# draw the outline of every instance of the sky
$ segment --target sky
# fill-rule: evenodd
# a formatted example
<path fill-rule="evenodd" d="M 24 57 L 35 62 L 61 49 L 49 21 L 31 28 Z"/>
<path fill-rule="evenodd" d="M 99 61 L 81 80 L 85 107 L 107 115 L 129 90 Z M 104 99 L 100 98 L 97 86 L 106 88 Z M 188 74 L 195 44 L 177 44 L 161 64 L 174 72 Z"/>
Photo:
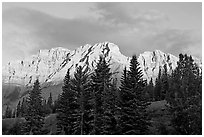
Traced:
<path fill-rule="evenodd" d="M 103 2 L 99 3 L 88 2 L 86 3 L 55 2 L 35 3 L 19 3 L 3 2 L 2 7 L 2 64 L 5 65 L 10 61 L 21 60 L 27 57 L 35 54 L 41 49 L 50 49 L 54 47 L 62 47 L 73 50 L 86 44 L 94 44 L 100 42 L 108 41 L 114 43 L 119 46 L 121 53 L 127 56 L 138 55 L 146 51 L 151 51 L 158 50 L 178 56 L 179 53 L 186 53 L 201 58 L 202 56 L 202 3 L 197 2 L 193 3 L 186 2 L 176 3 L 169 2 L 161 3 L 157 2 L 151 3 L 147 2 L 121 3 L 120 2 L 108 3 Z"/>

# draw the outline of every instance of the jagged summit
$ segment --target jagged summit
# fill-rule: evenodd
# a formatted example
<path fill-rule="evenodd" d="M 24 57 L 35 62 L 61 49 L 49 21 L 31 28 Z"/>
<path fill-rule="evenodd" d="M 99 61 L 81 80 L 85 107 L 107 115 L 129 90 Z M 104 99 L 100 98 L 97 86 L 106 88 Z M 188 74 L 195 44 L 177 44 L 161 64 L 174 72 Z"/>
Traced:
<path fill-rule="evenodd" d="M 119 54 L 117 53 L 121 54 L 120 50 L 118 46 L 111 42 L 105 41 L 107 42 L 100 42 L 93 45 L 87 44 L 84 46 L 79 47 L 78 50 L 81 49 L 83 49 L 87 48 L 87 49 L 91 47 L 93 48 L 91 49 L 98 50 L 103 50 L 102 53 L 104 53 L 105 55 L 105 53 L 110 51 L 111 52 L 117 54 Z"/>
<path fill-rule="evenodd" d="M 73 75 L 77 66 L 81 65 L 82 66 L 87 66 L 91 72 L 93 71 L 99 58 L 99 55 L 104 54 L 107 61 L 110 61 L 110 67 L 112 72 L 116 72 L 114 76 L 118 79 L 120 79 L 122 73 L 124 68 L 125 67 L 129 68 L 130 58 L 123 55 L 120 51 L 119 47 L 113 43 L 109 42 L 98 43 L 93 45 L 87 44 L 76 49 L 72 51 L 68 49 L 60 47 L 50 49 L 40 50 L 37 54 L 23 60 L 19 61 L 13 61 L 9 63 L 3 67 L 3 83 L 15 83 L 27 86 L 32 85 L 38 76 L 40 83 L 47 83 L 56 84 L 61 83 L 68 69 L 70 69 L 71 76 Z M 140 64 L 145 79 L 150 80 L 151 78 L 155 79 L 157 76 L 160 68 L 162 68 L 166 63 L 168 71 L 173 70 L 177 65 L 178 58 L 170 54 L 166 54 L 159 50 L 152 51 L 154 52 L 148 51 L 143 53 L 138 56 L 138 60 Z"/>
<path fill-rule="evenodd" d="M 37 56 L 51 56 L 55 54 L 60 55 L 60 54 L 65 52 L 66 53 L 71 51 L 71 50 L 61 47 L 57 47 L 55 48 L 47 49 L 43 49 L 38 51 Z"/>
<path fill-rule="evenodd" d="M 45 51 L 49 51 L 47 52 L 54 51 L 65 51 L 69 50 L 69 49 L 62 47 L 53 47 L 55 48 L 47 49 L 41 49 L 40 48 L 39 53 Z"/>
<path fill-rule="evenodd" d="M 120 53 L 119 47 L 113 43 L 106 41 L 107 42 L 98 43 L 93 46 L 99 46 L 99 48 L 102 48 L 110 51 L 114 53 Z"/>

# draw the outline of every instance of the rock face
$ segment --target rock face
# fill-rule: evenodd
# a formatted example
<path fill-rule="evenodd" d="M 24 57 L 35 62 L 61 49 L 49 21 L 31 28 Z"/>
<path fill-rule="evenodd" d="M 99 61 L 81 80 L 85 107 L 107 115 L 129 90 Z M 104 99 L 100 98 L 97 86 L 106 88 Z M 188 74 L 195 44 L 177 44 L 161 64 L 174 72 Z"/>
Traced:
<path fill-rule="evenodd" d="M 3 68 L 3 82 L 6 83 L 10 83 L 24 85 L 26 86 L 32 84 L 37 77 L 39 77 L 41 82 L 45 81 L 50 75 L 50 74 L 54 73 L 58 71 L 58 69 L 64 60 L 66 60 L 67 56 L 70 52 L 68 49 L 58 48 L 54 48 L 50 50 L 41 50 L 36 54 L 38 55 L 34 55 L 31 57 L 21 61 L 16 61 L 10 62 L 5 66 Z"/>
<path fill-rule="evenodd" d="M 100 55 L 102 54 L 105 55 L 107 61 L 109 61 L 112 72 L 116 72 L 115 75 L 116 78 L 120 78 L 124 68 L 125 67 L 129 68 L 130 58 L 123 55 L 120 51 L 118 46 L 112 43 L 106 42 L 102 43 L 98 43 L 94 45 L 90 45 L 88 44 L 80 47 L 73 51 L 63 48 L 59 47 L 57 48 L 53 48 L 49 50 L 40 50 L 37 54 L 25 59 L 25 60 L 9 62 L 6 66 L 3 67 L 3 83 L 11 83 L 20 85 L 25 86 L 31 86 L 38 77 L 40 83 L 46 84 L 47 83 L 54 85 L 61 83 L 68 69 L 70 69 L 71 76 L 73 75 L 77 66 L 87 66 L 91 72 L 95 67 Z M 169 72 L 173 70 L 177 65 L 178 58 L 170 54 L 164 53 L 158 50 L 151 52 L 145 52 L 137 57 L 144 75 L 144 80 L 146 78 L 148 82 L 152 77 L 154 81 L 159 72 L 159 68 L 163 68 L 164 64 L 167 64 L 167 68 Z"/>
<path fill-rule="evenodd" d="M 88 67 L 90 72 L 94 70 L 99 59 L 99 55 L 104 55 L 109 63 L 112 72 L 114 72 L 113 78 L 117 78 L 118 84 L 120 84 L 120 79 L 124 68 L 127 67 L 129 70 L 130 58 L 123 55 L 120 51 L 118 46 L 112 43 L 108 42 L 104 42 L 102 43 L 98 43 L 94 45 L 90 45 L 88 44 L 80 47 L 75 50 L 71 51 L 67 49 L 59 47 L 48 50 L 40 50 L 37 54 L 23 60 L 10 62 L 5 66 L 3 66 L 2 75 L 2 81 L 3 89 L 2 87 L 3 107 L 10 104 L 14 109 L 19 100 L 26 95 L 28 90 L 33 84 L 37 77 L 41 84 L 42 90 L 42 94 L 43 98 L 47 99 L 51 91 L 54 100 L 58 95 L 61 91 L 62 83 L 68 69 L 69 69 L 72 77 L 77 66 Z M 138 60 L 143 73 L 143 77 L 148 81 L 152 78 L 154 81 L 159 74 L 159 69 L 163 70 L 163 66 L 166 64 L 169 72 L 175 69 L 177 65 L 178 57 L 173 55 L 164 53 L 158 50 L 152 52 L 148 51 L 143 53 L 138 56 Z M 198 58 L 194 60 L 201 66 L 201 62 Z"/>
<path fill-rule="evenodd" d="M 73 51 L 67 49 L 61 48 L 54 48 L 50 50 L 41 50 L 35 55 L 22 61 L 10 62 L 5 66 L 3 68 L 3 83 L 13 83 L 28 86 L 32 85 L 37 77 L 41 83 L 49 83 L 56 84 L 61 83 L 68 69 L 70 69 L 71 74 L 75 73 L 74 72 L 76 67 L 80 65 L 89 67 L 90 71 L 94 69 L 99 58 L 99 55 L 104 54 L 111 65 L 111 71 L 122 71 L 124 67 L 128 65 L 130 58 L 125 56 L 120 53 L 118 46 L 112 43 L 104 42 L 105 43 L 100 43 L 93 45 L 84 45 Z"/>

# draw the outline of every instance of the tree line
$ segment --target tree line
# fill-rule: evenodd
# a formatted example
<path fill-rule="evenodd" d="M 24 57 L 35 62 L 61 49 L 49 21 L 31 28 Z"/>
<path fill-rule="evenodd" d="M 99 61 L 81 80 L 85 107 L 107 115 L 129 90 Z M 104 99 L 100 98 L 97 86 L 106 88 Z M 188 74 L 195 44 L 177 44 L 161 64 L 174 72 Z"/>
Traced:
<path fill-rule="evenodd" d="M 116 82 L 110 70 L 109 63 L 105 60 L 105 56 L 101 55 L 94 71 L 95 72 L 90 73 L 88 67 L 78 66 L 72 78 L 68 69 L 62 88 L 62 92 L 54 104 L 53 102 L 51 93 L 48 101 L 42 100 L 41 93 L 40 84 L 37 79 L 32 90 L 30 91 L 27 99 L 18 103 L 15 116 L 18 117 L 24 117 L 26 121 L 20 126 L 20 134 L 49 134 L 43 128 L 45 116 L 49 115 L 51 113 L 56 113 L 57 125 L 57 134 L 76 135 L 115 135 L 119 134 L 128 135 L 142 135 L 149 134 L 149 128 L 151 126 L 151 117 L 147 111 L 147 107 L 154 101 L 166 100 L 169 113 L 172 115 L 171 123 L 179 135 L 180 134 L 202 134 L 202 71 L 194 62 L 191 56 L 179 54 L 178 67 L 170 73 L 168 73 L 166 65 L 159 69 L 159 74 L 155 82 L 151 79 L 149 83 L 143 79 L 143 75 L 137 59 L 136 55 L 132 56 L 130 63 L 129 69 L 125 68 L 121 79 L 121 84 L 119 88 L 116 86 Z M 27 105 L 23 106 L 23 101 Z M 22 111 L 26 108 L 26 112 Z"/>
<path fill-rule="evenodd" d="M 28 110 L 28 97 L 25 97 L 21 100 L 23 101 L 19 101 L 16 107 L 17 108 L 13 110 L 7 105 L 5 112 L 4 116 L 3 114 L 3 119 L 8 118 L 21 118 L 25 116 Z M 43 110 L 42 114 L 43 112 L 47 117 L 50 113 L 51 114 L 56 112 L 56 103 L 57 105 L 56 101 L 53 101 L 52 96 L 51 92 L 47 100 L 45 99 L 42 100 L 42 106 Z"/>

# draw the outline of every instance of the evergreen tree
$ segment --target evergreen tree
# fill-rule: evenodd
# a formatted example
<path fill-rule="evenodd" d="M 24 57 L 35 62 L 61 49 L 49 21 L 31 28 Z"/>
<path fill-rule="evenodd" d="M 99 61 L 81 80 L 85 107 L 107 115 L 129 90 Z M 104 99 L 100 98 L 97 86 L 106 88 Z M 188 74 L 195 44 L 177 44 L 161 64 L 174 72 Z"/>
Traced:
<path fill-rule="evenodd" d="M 125 105 L 126 105 L 125 101 L 128 100 L 128 90 L 129 90 L 127 86 L 128 84 L 127 68 L 125 67 L 123 71 L 123 74 L 121 78 L 121 85 L 119 91 L 119 101 L 118 108 L 119 106 L 118 121 L 118 134 L 125 134 L 122 130 L 124 127 L 124 115 Z"/>
<path fill-rule="evenodd" d="M 22 118 L 23 117 L 27 114 L 28 108 L 28 102 L 27 98 L 23 98 L 21 105 L 21 109 L 20 110 Z"/>
<path fill-rule="evenodd" d="M 71 109 L 70 121 L 74 121 L 71 123 L 70 122 L 70 127 L 72 127 L 71 132 L 72 130 L 73 134 L 78 134 L 82 135 L 86 134 L 90 134 L 93 128 L 93 113 L 92 115 L 93 110 L 91 100 L 92 99 L 91 97 L 92 93 L 91 84 L 89 77 L 88 71 L 87 67 L 83 72 L 83 69 L 80 65 L 76 70 L 74 77 L 70 82 L 71 89 L 74 94 L 74 98 L 77 99 L 70 102 L 73 107 Z"/>
<path fill-rule="evenodd" d="M 41 93 L 40 84 L 38 80 L 39 79 L 37 79 L 34 84 L 33 89 L 29 92 L 28 101 L 28 110 L 26 114 L 25 113 L 25 117 L 26 121 L 25 124 L 23 128 L 23 132 L 26 134 L 32 134 L 37 135 L 42 134 L 42 129 L 44 122 L 44 116 L 42 108 L 42 100 Z"/>
<path fill-rule="evenodd" d="M 110 88 L 111 86 L 111 75 L 109 65 L 105 60 L 105 56 L 103 55 L 99 57 L 99 63 L 98 61 L 93 77 L 92 75 L 94 94 L 95 101 L 94 108 L 94 125 L 93 134 L 101 135 L 102 134 L 112 134 L 110 130 L 112 126 L 114 126 L 111 121 L 114 117 L 112 112 L 110 110 L 111 98 L 112 98 L 110 94 L 111 94 Z"/>
<path fill-rule="evenodd" d="M 50 91 L 50 95 L 47 102 L 47 105 L 50 110 L 50 113 L 52 113 L 53 106 L 52 93 Z"/>
<path fill-rule="evenodd" d="M 152 77 L 151 79 L 148 85 L 147 84 L 145 91 L 146 89 L 146 95 L 145 93 L 146 98 L 150 101 L 154 101 L 155 100 L 154 91 L 154 87 Z"/>
<path fill-rule="evenodd" d="M 71 102 L 75 101 L 76 99 L 74 97 L 74 92 L 71 91 L 70 86 L 70 77 L 69 68 L 67 72 L 67 73 L 64 79 L 64 83 L 62 87 L 62 93 L 60 94 L 58 98 L 56 111 L 57 113 L 57 130 L 58 134 L 60 134 L 64 132 L 64 134 L 69 135 L 67 134 L 72 134 L 71 128 L 73 128 L 74 127 L 70 127 L 70 123 L 75 121 L 70 121 L 70 116 L 72 112 L 72 108 L 76 107 L 72 105 L 71 106 Z"/>
<path fill-rule="evenodd" d="M 191 56 L 184 55 L 180 54 L 179 57 L 178 65 L 177 67 L 172 74 L 171 78 L 170 91 L 171 93 L 169 101 L 170 106 L 169 107 L 173 117 L 172 120 L 172 124 L 179 134 L 188 135 L 195 134 L 202 134 L 202 104 L 201 85 L 202 87 L 201 72 L 200 74 L 199 69 L 197 66 L 194 62 Z"/>
<path fill-rule="evenodd" d="M 103 105 L 105 109 L 104 110 L 104 127 L 103 127 L 104 129 L 103 134 L 109 135 L 112 134 L 117 134 L 118 130 L 116 129 L 118 128 L 117 123 L 117 119 L 118 103 L 117 90 L 116 85 L 113 85 L 117 83 L 110 83 L 110 85 L 107 89 L 107 87 L 104 88 L 106 88 L 104 96 L 104 103 Z"/>
<path fill-rule="evenodd" d="M 154 92 L 156 102 L 157 101 L 161 100 L 161 87 L 162 89 L 161 84 L 161 74 L 162 76 L 161 72 L 161 68 L 159 66 L 159 70 L 158 77 L 156 78 Z"/>
<path fill-rule="evenodd" d="M 5 113 L 5 118 L 12 118 L 12 109 L 7 105 Z"/>
<path fill-rule="evenodd" d="M 117 80 L 115 77 L 115 80 L 114 78 L 110 88 L 111 94 L 109 96 L 109 100 L 110 104 L 109 102 L 110 110 L 111 114 L 109 120 L 110 118 L 111 123 L 109 125 L 109 130 L 108 128 L 109 134 L 119 134 L 120 132 L 119 118 L 120 114 L 120 103 L 119 90 L 117 86 Z"/>
<path fill-rule="evenodd" d="M 167 66 L 165 63 L 164 67 L 164 71 L 161 77 L 161 100 L 167 99 L 166 98 L 166 97 L 168 93 L 169 87 L 169 85 L 168 78 L 169 80 L 168 76 L 167 71 Z"/>
<path fill-rule="evenodd" d="M 42 102 L 43 112 L 45 115 L 48 114 L 47 109 L 47 103 L 46 99 L 43 99 Z"/>
<path fill-rule="evenodd" d="M 43 112 L 45 116 L 46 114 L 46 116 L 52 113 L 52 110 L 49 106 L 45 98 L 42 102 Z"/>
<path fill-rule="evenodd" d="M 21 108 L 21 101 L 19 101 L 16 109 L 16 117 L 21 117 L 22 113 Z"/>
<path fill-rule="evenodd" d="M 134 55 L 131 60 L 130 65 L 130 69 L 126 74 L 126 70 L 124 70 L 124 73 L 122 78 L 120 91 L 121 105 L 121 115 L 120 119 L 121 131 L 122 134 L 146 134 L 149 125 L 150 125 L 146 109 L 149 104 L 144 97 L 142 92 L 143 92 L 146 85 L 146 81 L 144 81 L 142 77 L 143 75 L 141 70 L 139 66 L 139 62 L 137 61 L 137 57 Z"/>
<path fill-rule="evenodd" d="M 59 94 L 57 99 L 53 102 L 53 111 L 52 109 L 53 113 L 56 113 L 56 109 L 58 108 L 58 104 L 59 100 L 58 99 L 60 98 L 60 94 Z"/>
<path fill-rule="evenodd" d="M 16 110 L 14 109 L 12 113 L 12 118 L 15 118 L 16 116 Z"/>

